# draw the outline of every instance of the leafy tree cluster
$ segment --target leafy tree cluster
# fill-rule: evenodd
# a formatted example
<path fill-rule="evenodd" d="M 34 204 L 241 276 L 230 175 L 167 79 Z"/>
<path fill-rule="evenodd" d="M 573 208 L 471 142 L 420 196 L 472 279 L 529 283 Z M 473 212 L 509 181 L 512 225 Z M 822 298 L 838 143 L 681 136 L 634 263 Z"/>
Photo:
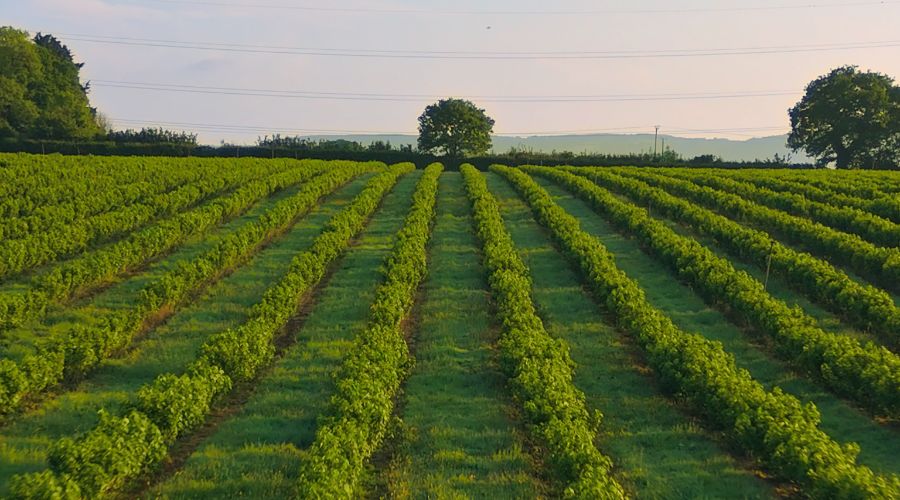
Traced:
<path fill-rule="evenodd" d="M 80 78 L 81 63 L 76 63 L 70 50 L 52 35 L 37 34 L 33 39 L 29 39 L 28 33 L 11 27 L 0 27 L 0 137 L 44 139 L 84 139 L 97 137 L 103 132 L 98 124 L 95 109 L 91 108 L 87 97 L 88 85 L 82 85 Z"/>
<path fill-rule="evenodd" d="M 403 145 L 395 146 L 389 141 L 376 140 L 369 144 L 343 139 L 315 139 L 299 136 L 283 136 L 279 134 L 275 134 L 270 137 L 269 135 L 257 139 L 256 144 L 261 147 L 302 151 L 328 151 L 351 152 L 403 152 L 412 153 L 412 145 Z"/>
<path fill-rule="evenodd" d="M 107 134 L 107 139 L 117 143 L 130 143 L 163 144 L 197 145 L 197 134 L 193 133 L 172 131 L 161 128 L 151 128 L 143 128 L 139 131 L 129 129 L 122 131 L 109 131 Z"/>
<path fill-rule="evenodd" d="M 861 72 L 854 66 L 845 66 L 836 69 L 810 83 L 802 100 L 789 110 L 792 128 L 787 144 L 795 150 L 804 149 L 822 165 L 834 162 L 838 169 L 881 169 L 896 168 L 900 161 L 900 89 L 889 76 L 873 72 Z"/>
<path fill-rule="evenodd" d="M 711 154 L 704 154 L 688 158 L 669 147 L 655 155 L 651 152 L 631 153 L 604 153 L 563 151 L 553 150 L 548 153 L 527 148 L 512 147 L 505 152 L 489 156 L 496 163 L 511 165 L 564 165 L 587 166 L 619 166 L 623 165 L 638 166 L 725 168 L 813 168 L 812 164 L 793 163 L 790 155 L 781 155 L 776 153 L 770 158 L 746 161 L 725 160 L 719 156 Z M 476 158 L 471 158 L 471 162 L 481 162 Z"/>

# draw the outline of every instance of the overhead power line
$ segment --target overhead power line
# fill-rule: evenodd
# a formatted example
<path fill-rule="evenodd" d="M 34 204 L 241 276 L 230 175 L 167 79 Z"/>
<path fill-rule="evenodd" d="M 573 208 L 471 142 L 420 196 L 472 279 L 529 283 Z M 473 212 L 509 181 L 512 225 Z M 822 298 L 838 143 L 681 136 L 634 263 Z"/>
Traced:
<path fill-rule="evenodd" d="M 95 79 L 91 81 L 92 86 L 97 87 L 183 93 L 264 97 L 321 100 L 379 101 L 398 102 L 418 102 L 429 101 L 446 97 L 435 94 L 393 94 L 328 92 L 300 90 L 281 90 L 206 86 Z M 560 103 L 658 101 L 732 99 L 798 95 L 803 91 L 768 90 L 766 91 L 747 91 L 688 93 L 642 94 L 572 95 L 459 95 L 455 97 L 494 103 Z"/>
<path fill-rule="evenodd" d="M 551 51 L 547 52 L 533 51 L 436 51 L 389 49 L 359 49 L 308 47 L 295 47 L 209 42 L 183 41 L 68 33 L 57 33 L 68 41 L 131 46 L 138 46 L 238 53 L 298 55 L 329 57 L 383 58 L 398 59 L 449 59 L 472 60 L 568 60 L 705 57 L 768 54 L 802 53 L 900 47 L 900 40 L 896 40 L 797 45 L 693 49 L 594 51 Z"/>
<path fill-rule="evenodd" d="M 142 120 L 118 118 L 111 118 L 114 122 L 140 125 L 186 127 L 197 130 L 238 133 L 244 134 L 249 133 L 257 133 L 261 134 L 270 133 L 309 134 L 343 134 L 388 135 L 410 135 L 416 132 L 407 132 L 368 130 L 324 129 L 312 129 L 277 127 L 250 125 L 216 124 L 172 121 Z"/>
<path fill-rule="evenodd" d="M 790 5 L 756 5 L 725 7 L 655 8 L 562 10 L 564 9 L 535 10 L 469 10 L 394 8 L 356 7 L 295 5 L 197 0 L 144 0 L 149 2 L 174 6 L 194 6 L 257 9 L 345 14 L 387 14 L 473 16 L 577 16 L 592 15 L 679 14 L 714 13 L 817 9 L 855 7 L 882 7 L 900 4 L 900 1 L 821 2 Z"/>
<path fill-rule="evenodd" d="M 174 127 L 186 127 L 194 130 L 206 132 L 216 132 L 232 134 L 255 134 L 262 135 L 276 133 L 298 135 L 331 135 L 335 134 L 358 135 L 418 135 L 415 131 L 356 130 L 277 127 L 250 125 L 218 124 L 172 121 L 144 120 L 117 118 L 111 118 L 114 122 L 128 125 Z M 653 126 L 642 125 L 625 127 L 561 130 L 494 132 L 494 136 L 522 136 L 606 133 L 625 132 L 632 133 L 643 130 L 652 133 Z M 785 126 L 749 127 L 737 128 L 703 129 L 673 127 L 664 127 L 667 132 L 692 134 L 703 133 L 726 133 L 736 135 L 744 135 L 748 132 L 785 131 Z"/>

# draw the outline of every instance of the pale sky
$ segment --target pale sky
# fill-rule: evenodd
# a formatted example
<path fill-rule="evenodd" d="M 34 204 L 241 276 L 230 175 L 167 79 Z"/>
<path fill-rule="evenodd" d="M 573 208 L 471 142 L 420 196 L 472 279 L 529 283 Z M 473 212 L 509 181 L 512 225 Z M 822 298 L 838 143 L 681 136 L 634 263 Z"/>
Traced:
<path fill-rule="evenodd" d="M 322 133 L 416 133 L 416 119 L 426 105 L 441 96 L 469 97 L 496 119 L 495 133 L 530 135 L 570 132 L 651 132 L 658 123 L 661 133 L 686 136 L 745 138 L 787 132 L 787 109 L 800 98 L 806 83 L 840 65 L 853 64 L 900 78 L 900 1 L 793 0 L 750 2 L 701 0 L 683 1 L 527 1 L 336 0 L 328 2 L 277 0 L 0 0 L 0 24 L 58 35 L 85 64 L 82 76 L 94 82 L 91 101 L 120 128 L 155 125 L 199 131 L 201 143 L 249 143 L 268 132 L 303 135 Z M 497 102 L 515 95 L 518 102 Z"/>

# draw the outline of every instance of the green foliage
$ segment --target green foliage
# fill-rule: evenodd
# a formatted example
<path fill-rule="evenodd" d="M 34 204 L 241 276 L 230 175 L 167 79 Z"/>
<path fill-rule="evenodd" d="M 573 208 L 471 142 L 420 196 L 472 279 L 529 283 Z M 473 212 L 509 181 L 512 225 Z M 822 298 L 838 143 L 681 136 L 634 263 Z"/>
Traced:
<path fill-rule="evenodd" d="M 721 212 L 740 221 L 752 223 L 791 242 L 798 243 L 811 252 L 843 265 L 885 288 L 900 291 L 900 248 L 877 246 L 855 235 L 842 232 L 805 218 L 795 216 L 751 202 L 740 196 L 719 191 L 689 182 L 644 171 L 634 171 L 628 174 L 709 208 Z"/>
<path fill-rule="evenodd" d="M 151 166 L 161 165 L 159 179 L 153 181 L 163 185 L 192 183 L 194 189 L 177 196 L 166 194 L 156 197 L 154 188 L 147 192 L 148 202 L 139 204 L 150 213 L 172 213 L 199 197 L 206 198 L 215 193 L 241 186 L 203 205 L 141 229 L 110 245 L 98 248 L 40 271 L 31 278 L 28 290 L 18 294 L 0 295 L 0 329 L 20 325 L 29 319 L 39 317 L 52 301 L 69 298 L 81 290 L 89 288 L 172 248 L 192 235 L 201 233 L 219 223 L 243 212 L 263 197 L 309 178 L 324 168 L 319 162 L 306 162 L 298 168 L 292 168 L 290 163 L 267 164 L 256 160 L 217 160 L 204 165 L 197 171 L 185 176 L 176 174 L 186 166 L 183 160 L 161 161 L 157 158 Z M 37 186 L 28 188 L 31 193 L 44 192 L 45 196 L 24 197 L 8 211 L 30 209 L 26 215 L 9 219 L 8 232 L 22 230 L 21 235 L 43 250 L 33 250 L 16 243 L 24 251 L 16 260 L 25 260 L 28 255 L 51 254 L 50 248 L 61 248 L 56 241 L 29 234 L 29 228 L 40 228 L 50 234 L 63 235 L 71 222 L 76 221 L 75 227 L 91 227 L 89 215 L 97 211 L 110 210 L 101 216 L 106 221 L 114 217 L 129 225 L 128 220 L 111 214 L 122 214 L 112 208 L 126 196 L 141 197 L 147 187 L 142 184 L 132 191 L 128 186 L 97 192 L 83 189 L 82 184 L 65 183 L 75 193 L 73 203 L 55 203 L 52 196 Z M 115 163 L 126 173 L 149 168 L 144 162 L 119 159 Z M 54 160 L 40 164 L 49 168 L 58 162 Z M 129 211 L 132 215 L 143 219 L 148 215 Z M 222 172 L 223 164 L 236 166 Z M 23 221 L 23 227 L 12 221 Z M 57 216 L 61 223 L 53 222 Z"/>
<path fill-rule="evenodd" d="M 298 488 L 299 498 L 353 498 L 359 496 L 358 487 L 366 463 L 379 448 L 387 432 L 398 390 L 412 362 L 400 323 L 411 309 L 416 291 L 427 272 L 426 254 L 435 207 L 438 179 L 443 167 L 439 164 L 432 164 L 425 171 L 416 188 L 411 209 L 396 237 L 392 252 L 386 259 L 383 282 L 376 291 L 367 326 L 356 338 L 335 378 L 336 392 L 331 398 L 329 414 L 321 420 L 315 439 L 303 461 Z"/>
<path fill-rule="evenodd" d="M 780 477 L 800 485 L 804 494 L 816 498 L 896 498 L 900 492 L 900 478 L 875 475 L 869 468 L 856 464 L 857 447 L 840 445 L 818 428 L 819 414 L 813 404 L 803 405 L 795 398 L 778 389 L 767 391 L 745 371 L 736 366 L 733 357 L 724 351 L 721 344 L 681 330 L 648 302 L 642 289 L 616 266 L 614 258 L 596 238 L 581 230 L 579 222 L 556 204 L 547 192 L 525 173 L 508 167 L 494 166 L 492 170 L 506 177 L 531 206 L 536 217 L 550 232 L 574 264 L 578 266 L 596 298 L 607 309 L 617 325 L 634 338 L 665 387 L 676 392 L 712 425 L 724 429 L 735 443 Z M 649 227 L 649 216 L 635 213 L 635 225 Z"/>
<path fill-rule="evenodd" d="M 207 285 L 223 272 L 251 254 L 267 239 L 290 226 L 296 218 L 314 207 L 319 198 L 355 176 L 374 168 L 373 164 L 345 164 L 322 173 L 330 164 L 315 162 L 306 168 L 284 172 L 272 178 L 248 184 L 232 198 L 227 197 L 173 224 L 153 229 L 149 234 L 157 241 L 162 240 L 172 245 L 183 240 L 195 225 L 210 227 L 236 210 L 243 210 L 260 197 L 269 194 L 277 188 L 311 178 L 295 195 L 280 202 L 256 220 L 246 224 L 220 241 L 217 245 L 188 262 L 183 262 L 170 272 L 147 285 L 141 292 L 141 299 L 130 309 L 101 319 L 96 325 L 75 327 L 65 334 L 47 339 L 39 352 L 25 357 L 20 366 L 7 361 L 0 368 L 0 414 L 14 410 L 26 395 L 40 392 L 64 380 L 77 380 L 91 371 L 113 352 L 129 345 L 133 336 L 141 329 L 145 321 L 165 308 L 173 308 Z M 71 291 L 78 287 L 69 279 L 47 283 L 61 283 Z M 122 246 L 126 256 L 134 255 L 137 245 Z M 6 303 L 6 312 L 17 312 L 15 303 Z M 108 265 L 109 260 L 101 259 L 100 265 Z M 121 266 L 121 257 L 112 261 Z M 24 306 L 19 305 L 19 317 Z M 113 268 L 100 275 L 119 269 Z M 46 300 L 55 295 L 46 294 Z"/>
<path fill-rule="evenodd" d="M 150 465 L 157 463 L 165 457 L 166 449 L 164 438 L 158 427 L 148 417 L 137 411 L 132 411 L 119 418 L 100 410 L 99 422 L 95 428 L 77 439 L 63 438 L 51 447 L 49 459 L 50 471 L 14 477 L 11 487 L 15 498 L 41 499 L 55 497 L 46 494 L 59 495 L 63 498 L 98 498 L 116 488 L 122 487 L 127 479 L 145 472 Z"/>
<path fill-rule="evenodd" d="M 163 144 L 171 144 L 197 146 L 197 134 L 193 133 L 172 131 L 161 128 L 151 128 L 143 128 L 139 131 L 129 129 L 122 131 L 108 131 L 106 137 L 107 139 L 117 143 Z"/>
<path fill-rule="evenodd" d="M 86 87 L 81 85 L 79 73 L 82 65 L 75 63 L 68 48 L 52 36 L 39 34 L 31 42 L 26 32 L 9 27 L 0 27 L 0 137 L 51 139 L 85 139 L 97 137 L 102 132 L 96 121 L 94 110 L 89 107 Z"/>
<path fill-rule="evenodd" d="M 850 207 L 865 211 L 900 224 L 900 198 L 871 188 L 866 189 L 866 185 L 876 187 L 880 185 L 879 180 L 856 178 L 853 183 L 844 183 L 840 186 L 829 184 L 815 184 L 815 177 L 807 180 L 811 182 L 800 182 L 771 175 L 761 175 L 757 174 L 749 181 L 775 191 L 791 193 L 801 195 L 810 200 L 845 207 Z M 858 192 L 841 192 L 835 190 L 850 188 L 859 183 L 863 183 L 863 188 Z"/>
<path fill-rule="evenodd" d="M 804 149 L 821 163 L 835 162 L 838 169 L 852 169 L 895 168 L 900 162 L 900 87 L 888 76 L 872 72 L 859 72 L 855 66 L 845 66 L 836 69 L 810 83 L 803 98 L 789 112 L 792 128 L 787 144 L 795 150 Z"/>
<path fill-rule="evenodd" d="M 230 437 L 214 440 L 200 460 L 205 491 L 227 491 L 215 479 L 226 478 L 229 487 L 285 492 L 297 486 L 301 496 L 361 496 L 373 452 L 383 448 L 399 388 L 412 363 L 399 328 L 424 273 L 445 272 L 465 295 L 498 313 L 498 332 L 481 332 L 484 317 L 456 332 L 474 343 L 439 346 L 442 354 L 480 349 L 479 361 L 432 363 L 430 370 L 450 369 L 431 388 L 465 370 L 463 381 L 513 393 L 524 430 L 555 496 L 621 495 L 617 479 L 641 494 L 654 494 L 680 480 L 657 480 L 646 490 L 646 476 L 698 475 L 692 486 L 708 485 L 716 471 L 734 472 L 735 462 L 695 451 L 710 436 L 683 418 L 664 428 L 654 418 L 636 419 L 628 410 L 681 409 L 681 403 L 668 406 L 643 376 L 644 365 L 631 366 L 634 346 L 668 389 L 735 444 L 720 453 L 738 450 L 812 497 L 896 497 L 898 483 L 857 464 L 855 444 L 841 445 L 820 430 L 817 407 L 756 383 L 716 344 L 672 327 L 598 248 L 518 173 L 496 170 L 513 181 L 550 231 L 540 233 L 518 200 L 505 223 L 481 176 L 467 167 L 463 170 L 476 213 L 476 231 L 452 231 L 483 240 L 483 250 L 444 241 L 445 251 L 462 260 L 443 271 L 424 266 L 438 172 L 434 166 L 421 178 L 410 212 L 383 267 L 384 279 L 369 313 L 369 322 L 347 349 L 348 332 L 322 331 L 280 368 L 278 381 L 268 380 L 278 412 L 301 400 L 303 424 L 320 414 L 317 436 L 315 426 L 274 425 L 254 435 L 257 441 L 311 443 L 310 449 L 259 446 L 221 461 L 204 459 L 241 446 L 245 424 L 266 410 L 266 425 L 280 421 L 269 399 L 229 426 Z M 162 212 L 144 228 L 40 272 L 27 282 L 10 282 L 1 295 L 0 318 L 13 324 L 37 321 L 54 302 L 78 295 L 192 239 L 178 255 L 147 273 L 95 300 L 74 321 L 114 300 L 116 311 L 69 328 L 70 307 L 51 314 L 46 346 L 33 334 L 37 352 L 19 350 L 12 332 L 13 357 L 0 359 L 0 404 L 18 409 L 24 398 L 66 381 L 74 382 L 132 343 L 132 335 L 185 304 L 230 269 L 242 266 L 263 242 L 277 237 L 329 185 L 375 166 L 312 162 L 222 161 L 221 171 L 201 160 L 124 159 L 69 159 L 0 155 L 0 232 L 18 237 L 87 225 L 85 221 L 132 205 L 155 206 Z M 328 224 L 305 222 L 291 236 L 323 228 L 318 238 L 287 267 L 289 243 L 265 253 L 277 256 L 260 279 L 258 260 L 232 286 L 255 282 L 239 301 L 216 300 L 178 320 L 191 343 L 164 335 L 139 357 L 119 360 L 82 394 L 12 420 L 2 495 L 30 498 L 88 498 L 117 496 L 160 464 L 167 451 L 204 424 L 224 396 L 255 383 L 275 352 L 275 339 L 369 217 L 407 165 L 382 176 Z M 658 273 L 657 261 L 672 267 L 699 293 L 766 335 L 767 347 L 844 393 L 893 417 L 897 407 L 896 356 L 879 348 L 825 336 L 804 315 L 771 299 L 759 285 L 690 241 L 678 238 L 639 209 L 623 208 L 608 192 L 592 202 L 653 255 L 636 258 Z M 695 172 L 669 171 L 665 176 L 636 169 L 585 169 L 583 181 L 565 183 L 573 190 L 601 192 L 588 178 L 712 236 L 718 246 L 762 264 L 771 255 L 773 268 L 850 319 L 895 340 L 897 309 L 887 294 L 853 280 L 824 261 L 780 245 L 771 237 L 628 176 L 680 185 Z M 432 427 L 442 435 L 430 461 L 409 470 L 432 484 L 467 484 L 454 492 L 485 492 L 483 479 L 507 495 L 533 484 L 515 439 L 498 448 L 486 443 L 495 432 L 476 417 Z M 865 213 L 853 211 L 851 217 L 822 203 L 718 176 L 696 190 L 762 202 L 876 235 L 890 227 L 883 218 L 866 227 Z M 548 279 L 540 285 L 541 301 L 533 301 L 529 272 L 505 229 L 546 246 L 549 233 L 577 267 L 608 314 L 601 316 L 583 298 L 574 275 L 563 285 Z M 847 431 L 849 423 L 885 427 L 794 376 L 796 394 L 816 398 L 829 430 L 874 441 L 861 462 L 890 469 L 890 445 L 875 441 L 887 432 Z M 870 172 L 843 173 L 860 178 L 848 184 L 839 171 L 777 176 L 780 187 L 801 178 L 811 193 L 846 193 L 847 199 L 873 198 L 900 190 L 900 177 Z M 727 330 L 735 351 L 766 381 L 780 384 L 781 364 L 744 352 L 738 329 Z M 579 388 L 610 413 L 611 386 L 617 402 L 652 397 L 660 404 L 617 407 L 617 419 L 597 436 L 601 415 L 591 413 Z M 466 396 L 494 408 L 508 431 L 504 401 L 465 387 L 444 397 L 447 409 Z M 224 310 L 247 321 L 228 330 L 193 330 L 193 321 Z M 455 281 L 460 264 L 482 273 L 471 261 L 483 255 L 493 296 L 484 295 L 481 284 Z M 209 239 L 203 233 L 267 196 L 301 182 Z M 380 256 L 387 253 L 383 238 L 400 228 L 400 208 L 378 216 L 390 226 L 373 231 Z M 534 263 L 547 277 L 567 265 L 557 252 L 539 251 Z M 328 292 L 359 303 L 375 285 L 353 288 L 351 276 Z M 615 335 L 597 340 L 603 316 L 636 338 L 633 346 Z M 112 408 L 108 395 L 128 399 L 124 408 L 95 421 L 84 405 Z M 36 448 L 69 428 L 74 435 L 53 445 L 48 469 L 29 474 L 51 447 Z M 379 258 L 365 250 L 349 267 L 374 274 Z M 572 343 L 573 365 L 568 344 L 547 334 L 536 309 Z M 582 202 L 573 201 L 594 230 L 607 228 Z M 435 313 L 434 320 L 451 329 L 466 317 Z M 669 441 L 643 455 L 647 435 Z M 325 324 L 347 313 L 330 309 L 317 313 Z M 467 215 L 450 209 L 457 224 L 472 225 Z M 432 408 L 421 433 L 442 417 Z M 506 197 L 514 196 L 498 175 L 491 175 Z M 459 300 L 441 285 L 435 293 L 445 300 Z M 584 345 L 604 343 L 609 358 Z M 186 211 L 180 203 L 208 192 Z M 702 314 L 685 322 L 699 326 L 710 317 Z M 594 445 L 614 455 L 619 471 Z M 506 375 L 508 385 L 497 383 L 495 370 Z M 703 330 L 713 336 L 724 319 Z M 756 468 L 737 465 L 745 478 Z M 501 334 L 495 350 L 488 344 L 495 333 Z M 478 457 L 492 462 L 493 468 L 476 465 Z M 634 371 L 632 383 L 622 381 L 625 371 Z M 581 310 L 577 316 L 563 315 L 567 308 Z M 732 206 L 734 198 L 710 198 Z M 286 381 L 303 396 L 279 386 Z M 635 380 L 647 393 L 633 393 Z M 642 464 L 663 455 L 659 465 Z M 158 356 L 172 369 L 159 369 Z M 637 249 L 633 240 L 618 248 Z M 108 167 L 120 163 L 121 175 Z"/>
<path fill-rule="evenodd" d="M 17 477 L 13 479 L 12 486 L 17 493 L 17 498 L 22 499 L 45 500 L 49 499 L 56 500 L 82 500 L 84 496 L 77 482 L 69 475 L 56 475 L 51 471 L 47 470 L 35 474 Z"/>
<path fill-rule="evenodd" d="M 827 262 L 785 246 L 764 232 L 753 229 L 653 187 L 644 182 L 597 169 L 585 170 L 568 170 L 583 175 L 602 185 L 626 195 L 702 232 L 710 235 L 732 255 L 755 262 L 759 267 L 771 266 L 772 271 L 780 274 L 795 288 L 860 328 L 880 335 L 888 346 L 899 346 L 897 335 L 900 325 L 900 311 L 887 293 L 870 285 L 861 284 Z"/>
<path fill-rule="evenodd" d="M 204 421 L 216 399 L 227 393 L 234 383 L 252 379 L 271 357 L 274 338 L 296 311 L 300 299 L 322 279 L 329 263 L 339 256 L 354 235 L 360 231 L 383 197 L 400 176 L 415 168 L 410 164 L 401 164 L 390 168 L 372 179 L 361 194 L 343 210 L 330 220 L 308 251 L 296 256 L 283 278 L 267 290 L 261 302 L 253 307 L 248 321 L 239 327 L 213 336 L 205 343 L 197 359 L 183 376 L 161 375 L 153 384 L 140 388 L 138 406 L 124 417 L 107 417 L 101 413 L 101 423 L 92 430 L 73 439 L 60 440 L 51 454 L 50 473 L 40 472 L 16 476 L 12 486 L 13 495 L 32 499 L 37 492 L 48 491 L 70 480 L 75 482 L 85 496 L 92 497 L 118 489 L 160 462 L 165 456 L 168 445 Z"/>
<path fill-rule="evenodd" d="M 226 393 L 232 389 L 232 381 L 220 367 L 197 362 L 191 369 L 189 373 L 178 376 L 171 374 L 166 374 L 157 378 L 152 385 L 141 388 L 137 394 L 138 402 L 136 406 L 138 410 L 152 421 L 158 424 L 168 442 L 174 441 L 177 437 L 202 424 L 210 410 L 211 404 L 221 395 Z"/>
<path fill-rule="evenodd" d="M 611 193 L 582 177 L 550 168 L 526 167 L 527 171 L 533 172 L 561 183 L 589 202 L 594 209 L 606 215 L 616 225 L 634 235 L 658 258 L 664 262 L 677 274 L 698 289 L 710 303 L 725 303 L 730 310 L 742 317 L 751 325 L 774 340 L 777 351 L 800 369 L 820 379 L 835 392 L 854 399 L 859 405 L 887 415 L 896 415 L 900 408 L 900 358 L 883 347 L 870 343 L 863 344 L 849 337 L 827 333 L 820 329 L 813 318 L 768 294 L 761 283 L 744 272 L 737 272 L 731 264 L 691 238 L 679 235 L 661 222 L 651 218 L 645 209 L 619 201 Z"/>
<path fill-rule="evenodd" d="M 410 146 L 403 145 L 395 147 L 388 141 L 376 140 L 367 145 L 360 142 L 341 139 L 333 140 L 321 139 L 317 140 L 300 136 L 284 136 L 274 133 L 271 137 L 267 135 L 256 140 L 257 146 L 264 148 L 281 149 L 296 151 L 361 152 L 412 152 Z"/>
<path fill-rule="evenodd" d="M 0 204 L 0 212 L 7 216 L 0 220 L 0 238 L 8 240 L 22 239 L 34 233 L 58 231 L 76 222 L 136 204 L 153 204 L 155 197 L 168 193 L 187 184 L 208 183 L 210 177 L 228 178 L 231 173 L 211 164 L 192 165 L 190 169 L 181 161 L 155 161 L 151 162 L 117 159 L 114 164 L 98 158 L 82 159 L 78 163 L 55 156 L 51 158 L 22 155 L 0 155 L 6 158 L 16 167 L 31 167 L 18 169 L 18 177 L 9 179 L 10 196 Z M 180 207 L 170 205 L 180 200 L 171 195 L 168 204 L 158 209 L 170 212 Z M 247 162 L 245 168 L 260 171 L 262 166 Z M 101 175 L 105 169 L 114 171 L 114 175 Z"/>
<path fill-rule="evenodd" d="M 29 40 L 26 32 L 7 27 L 0 27 L 0 137 L 18 137 L 22 132 L 32 130 L 40 112 L 36 104 L 30 98 L 30 87 L 42 77 L 42 63 L 37 51 Z"/>
<path fill-rule="evenodd" d="M 788 212 L 794 215 L 807 218 L 841 231 L 855 234 L 877 245 L 888 247 L 900 245 L 900 224 L 857 208 L 813 201 L 805 198 L 801 193 L 776 192 L 745 182 L 706 173 L 699 175 L 695 172 L 676 170 L 666 172 L 670 175 L 690 180 L 695 183 L 736 194 L 763 205 Z"/>
<path fill-rule="evenodd" d="M 459 158 L 465 155 L 481 155 L 490 149 L 494 120 L 487 116 L 484 110 L 477 107 L 469 101 L 451 98 L 441 100 L 435 104 L 429 105 L 419 118 L 419 127 L 418 150 L 429 153 L 436 152 L 455 158 Z"/>
<path fill-rule="evenodd" d="M 532 301 L 530 272 L 517 252 L 511 237 L 504 226 L 496 200 L 489 192 L 483 176 L 470 165 L 462 165 L 461 170 L 470 200 L 473 204 L 476 232 L 482 242 L 484 266 L 489 273 L 489 283 L 502 329 L 500 341 L 501 366 L 509 378 L 514 394 L 523 409 L 533 435 L 547 450 L 546 462 L 553 472 L 559 495 L 572 498 L 624 498 L 624 491 L 611 474 L 612 462 L 595 447 L 594 440 L 601 417 L 601 413 L 589 414 L 582 394 L 573 383 L 573 364 L 565 343 L 551 337 L 546 331 Z"/>
<path fill-rule="evenodd" d="M 11 238 L 0 243 L 0 279 L 41 265 L 67 257 L 88 249 L 99 243 L 128 234 L 158 217 L 170 216 L 218 194 L 232 190 L 248 180 L 247 172 L 235 169 L 222 173 L 220 165 L 208 164 L 206 168 L 194 170 L 190 176 L 184 177 L 176 174 L 171 191 L 155 192 L 151 189 L 147 196 L 135 203 L 81 219 L 74 215 L 68 223 L 60 222 L 66 220 L 71 206 L 42 207 L 38 213 L 46 222 L 42 231 L 34 231 L 32 226 L 26 226 L 17 238 Z M 105 200 L 100 196 L 92 196 L 100 206 L 110 206 L 123 192 L 114 191 L 104 194 L 113 200 Z M 78 204 L 90 203 L 90 198 L 75 199 Z M 22 223 L 36 222 L 33 216 L 25 219 Z M 84 179 L 85 188 L 91 183 L 91 179 Z"/>

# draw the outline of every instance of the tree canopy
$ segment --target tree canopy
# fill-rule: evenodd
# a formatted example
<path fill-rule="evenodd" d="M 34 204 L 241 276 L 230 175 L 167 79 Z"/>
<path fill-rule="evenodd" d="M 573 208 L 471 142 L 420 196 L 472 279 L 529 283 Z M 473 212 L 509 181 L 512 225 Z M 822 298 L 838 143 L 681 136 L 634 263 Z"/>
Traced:
<path fill-rule="evenodd" d="M 167 144 L 192 145 L 197 145 L 197 135 L 192 133 L 184 132 L 177 132 L 160 128 L 150 127 L 146 127 L 138 131 L 132 129 L 128 129 L 123 131 L 108 131 L 106 139 L 119 143 Z"/>
<path fill-rule="evenodd" d="M 787 144 L 795 150 L 804 149 L 822 165 L 832 162 L 840 169 L 867 168 L 895 168 L 900 162 L 900 89 L 889 76 L 873 72 L 861 72 L 854 66 L 844 66 L 836 69 L 810 83 L 802 100 L 789 110 L 792 128 Z"/>
<path fill-rule="evenodd" d="M 456 158 L 466 155 L 482 154 L 490 149 L 494 120 L 487 116 L 486 112 L 467 100 L 448 98 L 428 106 L 418 120 L 419 124 L 418 148 L 423 152 L 443 154 Z"/>
<path fill-rule="evenodd" d="M 93 138 L 103 133 L 96 120 L 96 110 L 90 107 L 87 95 L 88 88 L 80 82 L 81 63 L 75 63 L 71 51 L 52 35 L 37 34 L 33 39 L 29 39 L 28 33 L 11 27 L 0 27 L 0 137 L 44 139 L 60 139 Z"/>

